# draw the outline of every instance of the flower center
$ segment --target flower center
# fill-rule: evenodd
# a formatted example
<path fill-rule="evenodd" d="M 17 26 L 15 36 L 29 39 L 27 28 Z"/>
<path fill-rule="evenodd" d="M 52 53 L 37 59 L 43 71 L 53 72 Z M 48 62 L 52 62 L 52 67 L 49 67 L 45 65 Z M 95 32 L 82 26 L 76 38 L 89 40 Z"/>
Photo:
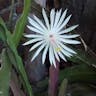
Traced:
<path fill-rule="evenodd" d="M 51 38 L 53 38 L 53 35 L 48 36 Z"/>
<path fill-rule="evenodd" d="M 55 38 L 54 35 L 50 34 L 52 35 L 49 35 L 50 40 L 53 44 L 55 42 Z"/>

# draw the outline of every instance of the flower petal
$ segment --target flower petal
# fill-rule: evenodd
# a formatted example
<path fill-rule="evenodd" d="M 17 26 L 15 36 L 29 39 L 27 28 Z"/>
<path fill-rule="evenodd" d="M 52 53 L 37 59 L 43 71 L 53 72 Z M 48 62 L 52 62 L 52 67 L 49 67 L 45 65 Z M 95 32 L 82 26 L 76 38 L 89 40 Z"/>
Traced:
<path fill-rule="evenodd" d="M 63 49 L 61 51 L 65 56 L 70 57 L 73 55 L 67 51 Z"/>
<path fill-rule="evenodd" d="M 56 69 L 56 62 L 54 54 L 54 50 L 51 45 L 51 49 L 52 61 L 54 63 L 52 63 Z"/>
<path fill-rule="evenodd" d="M 42 13 L 46 24 L 47 28 L 50 29 L 49 21 L 45 11 L 46 10 L 42 9 Z"/>
<path fill-rule="evenodd" d="M 62 50 L 60 50 L 64 55 L 68 57 L 72 56 L 72 54 L 65 50 L 64 50 L 62 46 L 58 45 L 58 47 Z"/>
<path fill-rule="evenodd" d="M 49 59 L 51 66 L 52 64 L 52 51 L 51 53 L 52 50 L 50 46 L 49 48 Z"/>
<path fill-rule="evenodd" d="M 43 39 L 41 38 L 34 38 L 36 39 L 32 39 L 28 41 L 23 44 L 24 46 L 27 45 L 34 43 L 38 41 L 41 41 Z"/>
<path fill-rule="evenodd" d="M 70 19 L 72 15 L 69 15 L 64 21 L 62 25 L 59 27 L 57 31 L 59 32 L 60 30 L 66 26 Z"/>
<path fill-rule="evenodd" d="M 43 30 L 42 28 L 39 24 L 29 17 L 28 18 L 29 23 L 37 29 L 43 32 L 44 32 L 44 28 Z"/>
<path fill-rule="evenodd" d="M 66 62 L 67 62 L 66 58 L 64 56 L 61 52 L 58 52 L 59 55 L 61 59 L 62 59 Z"/>
<path fill-rule="evenodd" d="M 43 35 L 45 33 L 31 26 L 28 26 L 27 24 L 27 26 L 30 30 Z"/>
<path fill-rule="evenodd" d="M 67 28 L 64 30 L 58 33 L 58 34 L 62 34 L 67 33 L 73 30 L 79 26 L 77 25 L 73 25 L 75 26 L 72 26 L 68 28 Z"/>
<path fill-rule="evenodd" d="M 29 51 L 32 51 L 33 50 L 44 43 L 44 41 L 39 41 L 41 42 L 38 42 L 31 47 Z"/>
<path fill-rule="evenodd" d="M 50 13 L 50 17 L 51 29 L 53 28 L 55 16 L 55 9 L 52 9 Z"/>
<path fill-rule="evenodd" d="M 60 61 L 58 54 L 58 50 L 56 53 L 56 49 L 57 48 L 53 47 L 54 54 L 57 60 L 60 62 Z"/>
<path fill-rule="evenodd" d="M 62 46 L 62 48 L 71 53 L 76 54 L 76 52 L 70 48 L 60 42 L 57 43 L 61 46 Z"/>
<path fill-rule="evenodd" d="M 57 26 L 55 27 L 59 28 L 65 18 L 65 17 L 67 13 L 67 8 L 63 13 L 59 21 Z"/>
<path fill-rule="evenodd" d="M 47 44 L 43 52 L 42 57 L 42 63 L 44 64 L 46 57 L 47 52 L 49 47 L 49 45 Z"/>
<path fill-rule="evenodd" d="M 39 23 L 42 28 L 46 31 L 47 29 L 40 19 L 38 18 L 34 15 L 33 15 L 35 20 Z"/>
<path fill-rule="evenodd" d="M 73 35 L 64 35 L 66 34 L 58 36 L 61 38 L 68 39 L 79 37 L 80 35 L 77 34 Z"/>
<path fill-rule="evenodd" d="M 42 35 L 32 34 L 28 34 L 24 35 L 24 37 L 29 38 L 43 38 L 43 36 Z"/>
<path fill-rule="evenodd" d="M 65 43 L 72 44 L 80 44 L 81 42 L 76 40 L 72 40 L 60 38 L 59 40 Z"/>
<path fill-rule="evenodd" d="M 41 45 L 37 50 L 31 60 L 32 62 L 42 50 L 45 46 L 46 44 L 45 43 Z"/>
<path fill-rule="evenodd" d="M 61 11 L 60 9 L 59 13 L 57 10 L 55 20 L 54 27 L 56 27 L 59 21 L 62 9 Z"/>

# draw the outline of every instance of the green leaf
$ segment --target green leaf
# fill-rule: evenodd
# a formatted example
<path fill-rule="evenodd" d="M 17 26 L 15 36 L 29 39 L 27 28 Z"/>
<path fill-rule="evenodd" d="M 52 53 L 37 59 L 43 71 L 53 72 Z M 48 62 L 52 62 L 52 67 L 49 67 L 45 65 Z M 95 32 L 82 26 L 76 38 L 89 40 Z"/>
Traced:
<path fill-rule="evenodd" d="M 96 83 L 96 71 L 94 67 L 88 65 L 83 64 L 79 65 L 78 65 L 70 67 L 60 71 L 60 78 L 59 76 L 61 82 L 63 79 L 63 78 L 67 78 L 69 82 L 77 82 L 90 83 Z"/>
<path fill-rule="evenodd" d="M 75 63 L 81 64 L 84 63 L 82 64 L 92 65 L 92 64 L 96 65 L 96 58 L 95 60 L 96 56 L 92 56 L 94 55 L 89 51 L 91 50 L 85 51 L 80 49 L 76 50 L 78 49 L 73 49 L 78 53 L 71 58 L 69 58 L 67 59 Z"/>
<path fill-rule="evenodd" d="M 4 32 L 8 29 L 6 29 L 4 21 L 3 22 L 2 18 L 0 18 L 0 39 L 4 42 L 6 42 L 6 33 Z"/>
<path fill-rule="evenodd" d="M 21 16 L 17 22 L 15 28 L 13 35 L 13 39 L 15 46 L 19 46 L 18 45 L 21 39 L 22 35 L 24 31 L 25 26 L 27 22 L 27 17 L 31 7 L 31 4 L 32 0 L 23 0 L 25 1 L 24 4 L 24 8 L 23 12 Z"/>
<path fill-rule="evenodd" d="M 92 85 L 88 84 L 84 84 L 78 83 L 72 83 L 74 84 L 70 84 L 69 87 L 71 90 L 66 91 L 69 93 L 71 93 L 71 96 L 96 96 L 96 92 L 95 89 L 96 91 L 96 86 L 93 84 L 94 85 L 90 84 Z M 93 88 L 93 86 L 94 86 L 94 87 Z"/>
<path fill-rule="evenodd" d="M 8 56 L 5 49 L 4 51 L 3 49 L 2 56 L 1 60 L 2 60 L 0 71 L 0 96 L 10 96 L 8 95 L 9 93 L 9 85 L 10 81 L 11 69 L 11 64 L 9 60 Z"/>
<path fill-rule="evenodd" d="M 8 48 L 8 51 L 7 52 L 8 52 L 8 55 L 11 58 L 10 60 L 12 64 L 14 64 L 14 65 L 19 73 L 22 79 L 24 82 L 23 86 L 24 86 L 29 94 L 29 96 L 34 96 L 32 95 L 32 89 L 28 80 L 27 75 L 24 68 L 23 63 L 21 57 L 18 55 L 17 49 L 16 49 L 15 44 L 13 43 L 13 39 L 11 33 L 8 30 L 3 20 L 1 18 L 2 21 L 1 24 L 3 27 L 5 31 L 4 31 L 6 35 L 6 42 L 9 48 Z M 11 51 L 9 52 L 9 51 Z M 13 57 L 12 56 L 13 56 Z M 12 57 L 12 58 L 11 57 Z"/>
<path fill-rule="evenodd" d="M 22 85 L 24 85 L 26 89 L 29 94 L 29 96 L 33 96 L 32 93 L 32 89 L 28 80 L 27 75 L 24 68 L 22 59 L 21 58 L 18 54 L 17 50 L 12 40 L 12 37 L 9 31 L 6 32 L 7 38 L 7 43 L 10 49 L 10 50 L 14 56 L 16 63 L 15 67 L 17 68 L 21 77 L 24 82 L 24 84 Z M 10 56 L 10 53 L 9 54 Z"/>
<path fill-rule="evenodd" d="M 66 96 L 66 93 L 68 81 L 67 79 L 64 79 L 61 84 L 59 91 L 59 95 L 57 96 Z"/>

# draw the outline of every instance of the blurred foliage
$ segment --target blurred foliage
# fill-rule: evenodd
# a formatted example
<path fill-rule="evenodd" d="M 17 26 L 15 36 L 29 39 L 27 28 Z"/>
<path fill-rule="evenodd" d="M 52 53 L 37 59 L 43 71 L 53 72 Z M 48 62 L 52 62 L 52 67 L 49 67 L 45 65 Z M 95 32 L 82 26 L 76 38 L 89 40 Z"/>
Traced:
<path fill-rule="evenodd" d="M 24 68 L 24 66 L 22 60 L 17 51 L 17 48 L 16 48 L 19 43 L 21 38 L 24 31 L 24 27 L 26 23 L 28 14 L 30 9 L 31 1 L 32 0 L 27 0 L 27 1 L 25 0 L 24 5 L 25 3 L 23 13 L 18 21 L 16 26 L 15 27 L 16 33 L 14 32 L 12 35 L 11 33 L 7 28 L 3 20 L 0 18 L 0 38 L 5 44 L 7 51 L 7 53 L 6 53 L 8 57 L 7 56 L 8 60 L 13 61 L 15 62 L 10 62 L 11 65 L 14 64 L 16 68 L 19 73 L 21 78 L 22 78 L 23 82 L 23 85 L 25 89 L 26 89 L 28 94 L 30 95 L 28 96 L 33 96 L 32 94 L 32 90 L 28 80 L 26 72 Z M 5 79 L 2 77 L 4 76 L 0 77 L 1 79 Z M 6 74 L 3 75 L 7 77 L 7 74 Z M 8 62 L 6 61 L 6 63 L 10 63 Z M 16 35 L 15 37 L 14 34 L 16 34 Z M 7 88 L 6 90 L 6 92 L 8 88 L 6 87 Z M 11 57 L 13 59 L 10 59 Z M 6 58 L 5 56 L 4 58 Z M 9 56 L 10 58 L 8 58 Z M 6 72 L 7 73 L 7 69 Z M 1 81 L 0 83 L 2 83 Z M 4 94 L 3 96 L 5 96 Z M 17 41 L 14 41 L 15 40 Z"/>
<path fill-rule="evenodd" d="M 62 82 L 60 87 L 58 96 L 65 96 L 67 88 L 68 80 L 66 79 L 65 78 Z"/>
<path fill-rule="evenodd" d="M 8 59 L 8 55 L 6 51 L 7 50 L 3 50 L 1 56 L 1 58 L 0 58 L 2 61 L 1 60 L 0 74 L 0 96 L 8 96 L 9 94 L 9 86 L 10 82 L 11 70 L 11 66 L 9 58 Z"/>
<path fill-rule="evenodd" d="M 72 84 L 71 84 L 67 87 L 69 87 L 68 90 L 70 91 L 67 91 L 67 94 L 70 94 L 72 96 L 96 96 L 96 90 L 95 86 L 94 86 L 90 84 L 86 84 L 78 83 L 74 83 Z"/>

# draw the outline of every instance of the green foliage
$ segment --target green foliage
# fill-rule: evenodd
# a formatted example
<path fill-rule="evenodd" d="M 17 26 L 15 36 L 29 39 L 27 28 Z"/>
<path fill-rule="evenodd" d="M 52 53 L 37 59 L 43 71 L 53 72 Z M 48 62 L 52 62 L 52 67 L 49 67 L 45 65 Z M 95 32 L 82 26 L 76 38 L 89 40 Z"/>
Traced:
<path fill-rule="evenodd" d="M 96 58 L 95 60 L 96 56 L 93 55 L 90 51 L 91 50 L 85 51 L 81 49 L 73 49 L 78 53 L 76 55 L 71 58 L 68 58 L 69 60 L 75 63 L 82 64 L 92 65 L 93 63 L 95 66 L 96 62 Z"/>
<path fill-rule="evenodd" d="M 0 73 L 0 96 L 10 96 L 8 95 L 9 93 L 9 85 L 11 72 L 12 67 L 11 69 L 11 64 L 7 54 L 6 50 L 3 50 L 1 57 L 2 57 L 1 60 L 2 60 L 1 64 Z"/>
<path fill-rule="evenodd" d="M 31 5 L 31 1 L 33 0 L 23 0 L 25 1 L 24 4 L 24 8 L 23 12 L 21 16 L 18 20 L 16 24 L 15 29 L 13 33 L 13 40 L 16 47 L 17 47 L 21 39 L 22 35 L 24 31 L 25 26 L 27 22 L 27 17 L 30 10 Z"/>
<path fill-rule="evenodd" d="M 67 78 L 66 80 L 65 78 L 61 84 L 59 91 L 59 95 L 57 96 L 67 96 L 65 95 L 66 93 L 68 81 Z"/>
<path fill-rule="evenodd" d="M 6 42 L 7 52 L 7 56 L 11 57 L 7 59 L 10 60 L 11 66 L 13 63 L 19 73 L 23 81 L 23 85 L 25 89 L 26 87 L 27 93 L 28 91 L 29 96 L 33 96 L 31 86 L 28 80 L 27 75 L 24 68 L 22 60 L 17 51 L 17 48 L 16 48 L 19 43 L 22 36 L 23 31 L 24 33 L 24 28 L 26 23 L 28 14 L 30 9 L 31 1 L 32 0 L 25 0 L 23 13 L 20 18 L 17 22 L 16 26 L 14 27 L 16 27 L 14 32 L 12 36 L 11 32 L 9 32 L 3 20 L 0 18 L 0 38 L 5 44 Z M 7 75 L 6 73 L 5 76 Z M 5 56 L 4 58 L 6 58 Z M 7 63 L 9 63 L 8 61 Z M 5 94 L 4 96 L 6 96 Z"/>
<path fill-rule="evenodd" d="M 65 69 L 60 72 L 60 81 L 64 80 L 63 79 L 63 78 L 67 78 L 69 82 L 73 83 L 71 82 L 77 82 L 90 83 L 95 83 L 96 79 L 96 69 L 91 66 L 83 64 L 80 65 L 78 65 L 70 67 Z"/>
<path fill-rule="evenodd" d="M 70 96 L 96 96 L 96 90 L 95 86 L 91 84 L 86 84 L 78 83 L 74 83 L 72 84 L 71 84 L 67 87 L 71 87 L 69 88 L 72 90 L 66 91 L 72 95 Z M 93 86 L 95 87 L 92 87 Z"/>
<path fill-rule="evenodd" d="M 5 44 L 6 40 L 6 35 L 5 31 L 6 31 L 5 25 L 2 19 L 0 17 L 0 38 Z"/>

